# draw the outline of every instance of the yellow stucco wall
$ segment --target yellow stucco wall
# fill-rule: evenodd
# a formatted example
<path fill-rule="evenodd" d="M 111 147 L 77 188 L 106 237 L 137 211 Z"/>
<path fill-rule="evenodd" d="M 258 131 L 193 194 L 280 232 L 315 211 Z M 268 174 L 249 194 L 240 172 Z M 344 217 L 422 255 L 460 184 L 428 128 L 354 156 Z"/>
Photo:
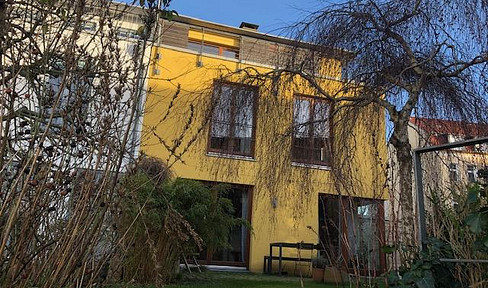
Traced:
<path fill-rule="evenodd" d="M 146 154 L 161 158 L 169 164 L 175 176 L 192 179 L 253 185 L 252 213 L 251 224 L 253 228 L 250 244 L 249 269 L 255 273 L 263 270 L 263 256 L 269 254 L 269 242 L 310 242 L 317 243 L 318 237 L 314 231 L 318 231 L 318 193 L 337 194 L 330 171 L 316 168 L 293 166 L 287 157 L 291 150 L 291 136 L 286 134 L 292 125 L 293 101 L 293 93 L 308 93 L 310 89 L 298 79 L 292 83 L 284 84 L 276 95 L 269 95 L 266 85 L 260 86 L 257 116 L 255 155 L 254 159 L 238 159 L 207 154 L 208 129 L 204 120 L 212 90 L 213 81 L 222 75 L 232 73 L 248 66 L 237 61 L 214 56 L 200 56 L 190 51 L 165 47 L 154 48 L 153 54 L 158 53 L 160 58 L 151 66 L 148 84 L 149 90 L 146 102 L 141 148 Z M 358 147 L 355 160 L 359 167 L 355 171 L 362 180 L 361 193 L 356 196 L 369 197 L 378 196 L 378 191 L 383 191 L 382 177 L 378 178 L 378 165 L 373 163 L 374 153 L 369 153 L 370 140 L 359 131 L 357 143 Z M 340 85 L 340 81 L 324 79 L 322 85 L 332 94 Z M 380 119 L 379 137 L 384 137 L 383 119 Z M 287 262 L 284 268 L 293 271 L 296 263 Z M 386 155 L 386 149 L 382 143 L 378 148 L 382 156 Z M 173 150 L 176 155 L 183 153 L 180 160 L 167 150 Z M 159 75 L 152 75 L 152 71 L 155 67 L 160 71 Z M 269 68 L 252 66 L 262 72 Z M 310 258 L 310 251 L 306 251 L 302 257 Z M 337 75 L 339 70 L 336 65 L 337 70 L 331 71 L 331 75 Z M 304 272 L 308 272 L 308 265 L 304 265 Z M 239 74 L 232 78 L 236 80 L 240 78 Z M 180 145 L 173 149 L 174 142 Z M 271 202 L 277 203 L 275 209 Z M 200 61 L 202 65 L 196 65 Z"/>

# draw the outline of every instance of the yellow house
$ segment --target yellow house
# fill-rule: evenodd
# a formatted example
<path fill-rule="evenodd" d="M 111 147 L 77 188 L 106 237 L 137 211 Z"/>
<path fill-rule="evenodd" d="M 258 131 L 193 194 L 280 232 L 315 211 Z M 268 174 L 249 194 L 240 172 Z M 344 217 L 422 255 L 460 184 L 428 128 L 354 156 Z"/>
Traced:
<path fill-rule="evenodd" d="M 243 228 L 234 230 L 229 240 L 233 249 L 218 251 L 207 251 L 200 256 L 208 264 L 242 266 L 254 272 L 264 271 L 266 257 L 279 255 L 279 243 L 313 243 L 315 250 L 283 248 L 282 253 L 289 259 L 282 262 L 282 269 L 292 273 L 299 270 L 310 273 L 310 260 L 320 249 L 335 263 L 335 259 L 341 259 L 340 267 L 350 267 L 356 261 L 363 270 L 378 270 L 385 264 L 379 248 L 383 239 L 383 206 L 385 177 L 382 170 L 386 156 L 384 119 L 383 112 L 375 107 L 368 107 L 369 111 L 358 118 L 350 141 L 341 141 L 336 135 L 341 130 L 340 113 L 333 113 L 338 109 L 300 77 L 265 77 L 285 64 L 295 44 L 292 40 L 257 32 L 257 25 L 246 23 L 237 28 L 180 16 L 171 21 L 161 22 L 159 38 L 155 39 L 147 83 L 148 91 L 144 111 L 141 152 L 164 160 L 176 176 L 211 183 L 231 183 L 233 188 L 230 196 L 238 216 L 249 219 L 253 231 Z M 333 57 L 319 60 L 320 68 L 316 72 L 321 88 L 334 96 L 341 86 L 341 63 Z M 345 189 L 335 168 L 343 147 L 352 147 L 348 167 L 355 177 L 344 177 L 351 180 L 355 189 Z M 273 258 L 273 271 L 277 271 L 279 261 Z"/>

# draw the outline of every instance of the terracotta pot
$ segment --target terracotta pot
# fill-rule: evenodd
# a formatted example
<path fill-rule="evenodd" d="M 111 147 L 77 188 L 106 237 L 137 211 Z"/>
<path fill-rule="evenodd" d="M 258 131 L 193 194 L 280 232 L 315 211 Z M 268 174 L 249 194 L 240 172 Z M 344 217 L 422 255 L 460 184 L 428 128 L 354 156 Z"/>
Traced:
<path fill-rule="evenodd" d="M 329 266 L 324 269 L 324 278 L 323 278 L 325 283 L 332 283 L 337 284 L 342 283 L 343 280 L 345 280 L 345 278 L 341 278 L 342 274 L 341 276 L 342 272 L 337 268 L 332 266 Z"/>
<path fill-rule="evenodd" d="M 312 271 L 312 277 L 315 282 L 323 282 L 324 280 L 324 269 L 322 268 L 314 268 L 313 266 Z"/>

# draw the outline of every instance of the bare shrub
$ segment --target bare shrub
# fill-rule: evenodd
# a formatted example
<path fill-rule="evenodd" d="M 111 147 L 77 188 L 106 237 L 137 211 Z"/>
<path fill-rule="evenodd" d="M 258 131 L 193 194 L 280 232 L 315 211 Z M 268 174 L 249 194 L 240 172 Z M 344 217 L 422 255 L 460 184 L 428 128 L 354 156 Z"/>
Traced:
<path fill-rule="evenodd" d="M 136 35 L 137 40 L 130 40 L 118 34 L 122 17 L 135 9 L 108 1 L 30 1 L 0 1 L 0 123 L 0 282 L 3 287 L 47 287 L 86 286 L 103 281 L 106 276 L 106 263 L 116 249 L 117 239 L 116 227 L 111 224 L 118 208 L 117 194 L 120 175 L 137 153 L 138 137 L 136 124 L 139 120 L 141 100 L 145 92 L 142 86 L 146 74 L 148 42 L 160 8 L 152 1 L 141 1 L 136 18 L 140 26 Z M 183 224 L 176 221 L 175 226 Z"/>

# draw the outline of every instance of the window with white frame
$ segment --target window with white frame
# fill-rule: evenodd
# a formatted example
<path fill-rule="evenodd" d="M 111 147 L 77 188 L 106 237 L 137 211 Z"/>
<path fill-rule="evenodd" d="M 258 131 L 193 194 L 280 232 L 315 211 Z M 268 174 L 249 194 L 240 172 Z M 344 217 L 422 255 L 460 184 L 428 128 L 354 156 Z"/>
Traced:
<path fill-rule="evenodd" d="M 455 163 L 450 163 L 449 166 L 449 179 L 452 181 L 457 181 L 459 180 L 458 165 Z"/>
<path fill-rule="evenodd" d="M 472 183 L 476 181 L 476 166 L 471 164 L 472 165 L 467 165 L 467 177 L 468 181 Z"/>
<path fill-rule="evenodd" d="M 82 125 L 86 120 L 86 114 L 88 109 L 89 97 L 91 89 L 91 84 L 94 79 L 85 73 L 81 76 L 77 75 L 72 75 L 64 76 L 64 64 L 57 63 L 53 68 L 53 73 L 48 75 L 46 83 L 47 92 L 45 97 L 40 101 L 42 112 L 46 120 L 52 117 L 50 129 L 60 129 L 73 130 L 84 125 Z M 82 70 L 84 63 L 80 62 L 78 68 Z"/>

